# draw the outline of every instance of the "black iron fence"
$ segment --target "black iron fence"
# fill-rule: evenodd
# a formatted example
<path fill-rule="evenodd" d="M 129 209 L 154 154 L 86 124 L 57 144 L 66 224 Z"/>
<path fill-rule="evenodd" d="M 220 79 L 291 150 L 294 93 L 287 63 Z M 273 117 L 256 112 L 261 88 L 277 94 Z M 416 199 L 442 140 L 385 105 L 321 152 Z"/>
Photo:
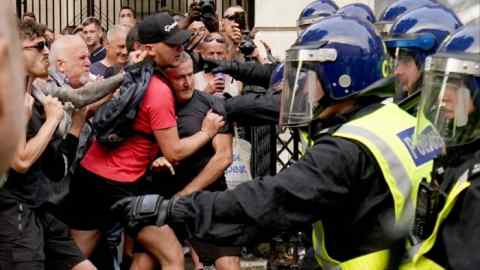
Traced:
<path fill-rule="evenodd" d="M 20 19 L 25 12 L 33 12 L 36 16 L 38 22 L 46 25 L 55 32 L 58 32 L 66 26 L 71 25 L 77 25 L 83 21 L 86 17 L 93 16 L 101 20 L 102 26 L 106 29 L 117 23 L 119 10 L 123 6 L 128 6 L 135 10 L 137 17 L 141 19 L 145 16 L 155 13 L 163 9 L 166 9 L 182 13 L 188 12 L 189 4 L 193 0 L 16 0 L 16 7 L 17 15 Z M 250 25 L 254 24 L 254 0 L 216 0 L 218 13 L 221 15 L 227 7 L 235 5 L 240 5 L 244 7 L 247 12 Z"/>

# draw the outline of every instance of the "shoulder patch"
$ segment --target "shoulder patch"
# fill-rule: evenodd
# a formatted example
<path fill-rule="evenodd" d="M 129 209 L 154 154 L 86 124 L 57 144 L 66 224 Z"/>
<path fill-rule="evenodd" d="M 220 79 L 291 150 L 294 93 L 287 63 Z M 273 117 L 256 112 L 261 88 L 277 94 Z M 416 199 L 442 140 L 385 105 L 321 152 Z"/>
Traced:
<path fill-rule="evenodd" d="M 436 140 L 426 141 L 422 141 L 419 145 L 414 145 L 413 140 L 414 131 L 414 127 L 411 127 L 397 134 L 399 138 L 407 148 L 416 166 L 420 166 L 432 160 L 440 154 L 443 148 L 443 143 Z M 429 135 L 427 134 L 434 131 L 430 128 L 428 128 L 422 133 L 425 133 L 425 137 Z"/>

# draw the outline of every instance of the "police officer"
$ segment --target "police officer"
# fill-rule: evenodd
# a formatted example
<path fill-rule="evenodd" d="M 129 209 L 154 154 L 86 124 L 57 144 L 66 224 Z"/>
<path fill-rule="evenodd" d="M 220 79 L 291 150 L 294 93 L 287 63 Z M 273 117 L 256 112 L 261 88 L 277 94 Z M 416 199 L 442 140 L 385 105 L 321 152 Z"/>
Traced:
<path fill-rule="evenodd" d="M 186 227 L 191 236 L 220 243 L 242 245 L 260 237 L 268 237 L 277 232 L 296 228 L 315 223 L 314 246 L 319 264 L 324 268 L 337 267 L 344 269 L 383 269 L 388 265 L 389 247 L 402 236 L 413 216 L 412 194 L 416 194 L 416 188 L 421 178 L 430 175 L 431 163 L 425 155 L 412 155 L 417 153 L 410 142 L 416 120 L 392 103 L 382 104 L 382 98 L 373 95 L 375 89 L 364 90 L 383 77 L 382 64 L 386 59 L 382 40 L 376 33 L 373 25 L 363 20 L 337 15 L 325 19 L 307 28 L 287 53 L 282 96 L 281 124 L 287 126 L 298 126 L 309 123 L 314 117 L 322 126 L 316 132 L 316 143 L 299 161 L 275 176 L 262 178 L 240 185 L 236 189 L 223 192 L 200 192 L 184 197 L 167 200 L 157 195 L 150 195 L 128 198 L 118 202 L 112 209 L 123 221 L 129 232 L 135 234 L 144 226 L 151 224 L 180 224 Z"/>
<path fill-rule="evenodd" d="M 478 228 L 480 224 L 480 82 L 480 25 L 478 21 L 458 30 L 443 43 L 438 52 L 428 59 L 425 68 L 424 86 L 418 116 L 419 120 L 416 135 L 419 147 L 428 147 L 438 144 L 445 144 L 442 153 L 434 161 L 434 168 L 431 180 L 422 182 L 418 195 L 414 229 L 411 239 L 408 260 L 400 269 L 475 269 L 480 265 Z"/>
<path fill-rule="evenodd" d="M 309 26 L 316 23 L 325 18 L 333 15 L 337 12 L 338 8 L 334 1 L 330 0 L 315 0 L 306 6 L 301 12 L 297 20 L 297 32 L 299 34 Z"/>
<path fill-rule="evenodd" d="M 400 101 L 420 90 L 422 79 L 422 72 L 426 57 L 436 52 L 440 45 L 447 36 L 454 31 L 459 28 L 462 24 L 454 12 L 448 8 L 439 4 L 425 6 L 415 9 L 403 14 L 396 19 L 391 28 L 389 34 L 384 40 L 388 51 L 394 60 L 394 73 L 396 80 L 396 98 Z M 421 97 L 418 92 L 417 100 Z"/>
<path fill-rule="evenodd" d="M 368 21 L 372 23 L 376 23 L 376 19 L 374 14 L 371 8 L 367 5 L 363 3 L 353 3 L 343 6 L 342 8 L 338 9 L 337 14 L 342 14 L 346 16 L 357 17 Z"/>
<path fill-rule="evenodd" d="M 423 6 L 438 3 L 434 0 L 399 0 L 386 7 L 382 12 L 378 18 L 377 22 L 375 24 L 378 32 L 383 36 L 387 35 L 389 33 L 394 21 L 401 15 L 415 9 Z"/>

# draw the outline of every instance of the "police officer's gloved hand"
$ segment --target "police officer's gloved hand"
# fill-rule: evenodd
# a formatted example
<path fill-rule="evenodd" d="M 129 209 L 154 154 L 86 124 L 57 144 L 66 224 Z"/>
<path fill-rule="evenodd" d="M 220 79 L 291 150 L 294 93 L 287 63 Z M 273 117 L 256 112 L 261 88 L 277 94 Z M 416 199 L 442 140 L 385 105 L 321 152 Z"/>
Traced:
<path fill-rule="evenodd" d="M 203 59 L 203 66 L 206 73 L 223 73 L 231 75 L 234 74 L 238 73 L 240 63 L 236 61 L 220 61 L 208 59 Z"/>
<path fill-rule="evenodd" d="M 131 236 L 136 238 L 137 234 L 145 227 L 151 225 L 161 226 L 164 225 L 169 214 L 172 203 L 173 205 L 173 200 L 167 200 L 159 195 L 142 195 L 144 196 L 128 197 L 118 201 L 110 208 L 115 217 L 119 219 L 126 230 Z"/>

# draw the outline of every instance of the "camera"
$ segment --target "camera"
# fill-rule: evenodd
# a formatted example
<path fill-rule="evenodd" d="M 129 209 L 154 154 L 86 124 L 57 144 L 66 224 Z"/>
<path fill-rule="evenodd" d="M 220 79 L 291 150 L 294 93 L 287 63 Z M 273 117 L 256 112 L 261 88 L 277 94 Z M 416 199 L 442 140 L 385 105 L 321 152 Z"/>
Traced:
<path fill-rule="evenodd" d="M 247 56 L 251 55 L 256 48 L 256 46 L 253 40 L 250 36 L 249 33 L 242 35 L 242 39 L 240 43 L 239 48 L 240 52 L 244 55 Z"/>
<path fill-rule="evenodd" d="M 243 55 L 248 56 L 252 54 L 256 47 L 255 43 L 254 43 L 247 26 L 245 13 L 243 12 L 237 12 L 227 18 L 232 21 L 233 21 L 238 24 L 239 29 L 242 31 L 242 39 L 240 43 L 239 48 L 240 51 Z"/>
<path fill-rule="evenodd" d="M 215 14 L 215 1 L 213 0 L 203 0 L 199 2 L 199 6 L 202 14 L 203 15 Z"/>

